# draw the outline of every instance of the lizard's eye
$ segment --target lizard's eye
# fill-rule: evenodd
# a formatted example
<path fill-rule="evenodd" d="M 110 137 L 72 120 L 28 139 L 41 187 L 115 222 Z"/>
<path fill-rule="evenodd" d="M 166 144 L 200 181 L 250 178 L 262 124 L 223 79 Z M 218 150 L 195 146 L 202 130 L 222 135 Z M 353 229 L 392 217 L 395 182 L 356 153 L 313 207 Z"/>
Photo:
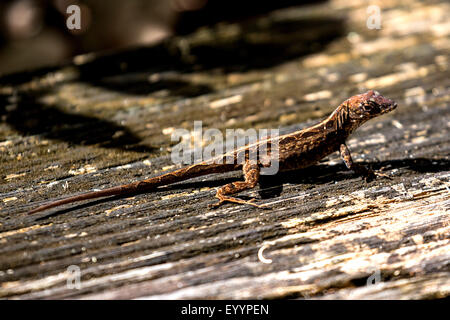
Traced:
<path fill-rule="evenodd" d="M 361 109 L 362 113 L 366 113 L 370 112 L 371 108 L 371 106 L 367 104 L 363 104 L 362 106 L 361 104 Z"/>
<path fill-rule="evenodd" d="M 364 111 L 368 111 L 367 112 L 371 110 L 372 108 L 372 106 L 368 104 L 364 104 L 363 107 Z"/>

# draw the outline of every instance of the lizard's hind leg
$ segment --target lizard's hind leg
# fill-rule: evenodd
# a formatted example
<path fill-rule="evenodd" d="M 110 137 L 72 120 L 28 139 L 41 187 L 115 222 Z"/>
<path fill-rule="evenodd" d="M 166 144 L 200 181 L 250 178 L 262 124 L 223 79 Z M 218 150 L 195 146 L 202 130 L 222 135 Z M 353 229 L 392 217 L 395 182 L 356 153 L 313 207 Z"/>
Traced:
<path fill-rule="evenodd" d="M 260 169 L 258 165 L 251 162 L 247 160 L 243 166 L 243 170 L 245 181 L 239 181 L 233 182 L 223 186 L 217 190 L 216 197 L 220 200 L 215 204 L 211 207 L 217 207 L 226 202 L 232 202 L 242 204 L 247 204 L 258 207 L 262 207 L 252 202 L 256 199 L 247 200 L 248 201 L 228 196 L 230 194 L 235 194 L 245 190 L 254 188 L 257 184 L 259 179 L 260 173 Z"/>

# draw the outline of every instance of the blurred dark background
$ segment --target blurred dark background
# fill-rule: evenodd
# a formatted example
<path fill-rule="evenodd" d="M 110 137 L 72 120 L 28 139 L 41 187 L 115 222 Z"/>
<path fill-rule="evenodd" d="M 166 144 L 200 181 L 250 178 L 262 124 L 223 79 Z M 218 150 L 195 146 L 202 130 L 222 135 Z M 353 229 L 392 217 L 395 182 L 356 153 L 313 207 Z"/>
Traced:
<path fill-rule="evenodd" d="M 67 61 L 75 55 L 95 51 L 115 50 L 142 45 L 150 45 L 172 35 L 190 33 L 203 26 L 215 24 L 221 21 L 233 22 L 257 16 L 275 10 L 287 7 L 322 1 L 306 0 L 265 0 L 253 1 L 231 0 L 87 0 L 80 1 L 67 0 L 1 0 L 0 5 L 0 76 L 16 72 L 47 66 L 53 66 Z M 81 12 L 81 30 L 69 30 L 66 25 L 66 20 L 70 14 L 66 13 L 67 7 L 73 4 L 79 5 Z"/>

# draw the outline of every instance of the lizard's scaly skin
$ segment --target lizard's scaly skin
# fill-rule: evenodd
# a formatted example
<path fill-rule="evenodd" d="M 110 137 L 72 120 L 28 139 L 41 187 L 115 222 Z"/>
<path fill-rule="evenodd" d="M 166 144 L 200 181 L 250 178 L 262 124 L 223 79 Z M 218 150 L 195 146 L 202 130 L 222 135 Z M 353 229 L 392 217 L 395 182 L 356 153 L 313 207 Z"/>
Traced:
<path fill-rule="evenodd" d="M 397 107 L 396 103 L 375 91 L 370 90 L 366 93 L 354 96 L 345 101 L 326 119 L 314 126 L 288 134 L 259 141 L 210 160 L 192 165 L 160 176 L 128 184 L 87 193 L 48 203 L 28 212 L 28 215 L 61 205 L 90 199 L 118 195 L 126 195 L 149 190 L 166 185 L 196 177 L 213 173 L 219 173 L 243 169 L 245 181 L 239 181 L 228 184 L 218 189 L 216 196 L 219 200 L 216 206 L 228 201 L 232 202 L 259 206 L 251 201 L 246 201 L 228 196 L 255 187 L 258 182 L 261 167 L 266 167 L 270 165 L 268 159 L 261 158 L 255 163 L 249 160 L 249 153 L 258 152 L 264 145 L 266 157 L 271 157 L 271 145 L 277 138 L 278 146 L 279 171 L 284 171 L 300 169 L 313 165 L 323 158 L 336 151 L 340 151 L 342 157 L 348 168 L 367 176 L 373 174 L 372 171 L 360 165 L 353 163 L 345 141 L 353 131 L 369 119 L 391 111 Z M 238 163 L 237 159 L 247 159 L 242 163 Z M 234 160 L 234 164 L 230 164 L 229 157 Z"/>

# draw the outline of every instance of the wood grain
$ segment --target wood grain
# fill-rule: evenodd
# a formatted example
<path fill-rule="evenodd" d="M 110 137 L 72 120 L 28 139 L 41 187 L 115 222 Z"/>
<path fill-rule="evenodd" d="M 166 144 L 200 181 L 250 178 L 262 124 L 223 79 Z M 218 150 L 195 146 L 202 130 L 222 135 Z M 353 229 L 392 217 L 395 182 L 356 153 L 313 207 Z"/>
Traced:
<path fill-rule="evenodd" d="M 181 37 L 175 37 L 153 47 L 135 49 L 111 55 L 79 57 L 71 64 L 0 78 L 0 297 L 7 299 L 126 299 L 139 298 L 162 299 L 201 298 L 259 299 L 264 298 L 337 299 L 433 299 L 450 295 L 450 95 L 448 1 L 383 1 L 382 29 L 373 31 L 366 27 L 366 9 L 370 2 L 336 0 L 318 5 L 280 10 L 246 21 L 218 25 Z M 172 169 L 170 132 L 177 128 L 193 129 L 193 120 L 202 120 L 204 128 L 280 128 L 282 133 L 310 125 L 327 116 L 344 98 L 373 88 L 398 102 L 397 111 L 364 124 L 347 143 L 354 159 L 391 174 L 392 179 L 378 179 L 369 183 L 347 170 L 337 154 L 310 169 L 266 178 L 258 189 L 243 195 L 260 197 L 259 203 L 270 205 L 270 210 L 228 204 L 215 210 L 207 209 L 214 201 L 215 189 L 240 177 L 239 172 L 197 178 L 146 194 L 83 203 L 29 217 L 24 212 L 46 201 L 147 178 Z M 81 289 L 68 289 L 69 266 L 80 267 Z"/>

